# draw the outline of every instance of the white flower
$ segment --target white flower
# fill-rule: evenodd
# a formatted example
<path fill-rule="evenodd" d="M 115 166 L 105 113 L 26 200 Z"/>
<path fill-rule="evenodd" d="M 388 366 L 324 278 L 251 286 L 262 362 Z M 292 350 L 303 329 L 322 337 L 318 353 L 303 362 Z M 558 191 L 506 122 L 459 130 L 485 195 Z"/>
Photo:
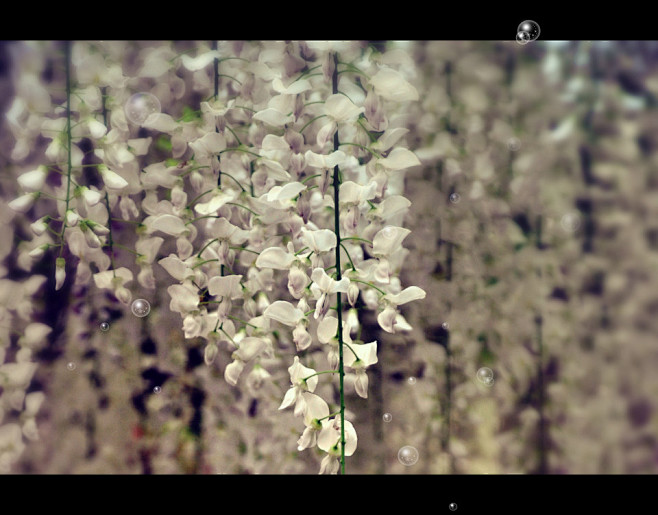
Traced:
<path fill-rule="evenodd" d="M 225 372 L 225 378 L 228 383 L 235 386 L 240 375 L 247 363 L 255 358 L 262 353 L 266 346 L 266 341 L 260 338 L 250 336 L 243 339 L 239 342 L 239 348 L 232 354 L 233 362 L 226 367 Z"/>
<path fill-rule="evenodd" d="M 290 302 L 284 301 L 276 301 L 267 306 L 263 313 L 263 316 L 279 322 L 285 325 L 293 327 L 297 326 L 305 317 L 303 311 L 293 306 Z"/>
<path fill-rule="evenodd" d="M 130 292 L 124 285 L 133 280 L 133 273 L 129 268 L 121 267 L 115 270 L 108 270 L 94 274 L 93 277 L 96 286 L 101 289 L 108 289 L 112 291 L 119 301 L 126 305 L 130 303 L 132 296 Z"/>
<path fill-rule="evenodd" d="M 27 193 L 16 198 L 9 202 L 8 206 L 13 210 L 20 213 L 25 214 L 31 209 L 35 202 L 38 197 L 39 199 L 40 193 L 38 192 L 30 192 L 32 193 Z"/>
<path fill-rule="evenodd" d="M 396 325 L 402 327 L 409 327 L 402 315 L 397 312 L 397 306 L 404 304 L 411 301 L 425 298 L 427 292 L 416 286 L 411 286 L 406 288 L 398 294 L 386 294 L 380 301 L 385 307 L 383 311 L 379 313 L 377 319 L 381 328 L 390 333 L 394 333 Z"/>
<path fill-rule="evenodd" d="M 401 73 L 389 67 L 382 67 L 369 81 L 374 87 L 376 93 L 385 99 L 398 102 L 411 101 L 415 101 L 419 99 L 418 90 L 403 77 Z"/>
<path fill-rule="evenodd" d="M 97 168 L 102 178 L 104 183 L 108 188 L 116 190 L 121 190 L 127 186 L 128 186 L 128 182 L 125 179 L 115 172 L 111 170 L 104 164 L 100 164 Z"/>
<path fill-rule="evenodd" d="M 328 417 L 330 413 L 328 405 L 322 398 L 315 394 L 307 392 L 302 392 L 306 405 L 306 410 L 304 414 L 304 420 L 305 428 L 301 436 L 298 440 L 298 450 L 301 451 L 307 448 L 314 447 L 317 443 L 317 438 L 323 426 L 320 420 Z"/>
<path fill-rule="evenodd" d="M 321 463 L 320 474 L 326 473 L 331 474 L 337 473 L 339 466 L 339 459 L 341 455 L 342 442 L 340 417 L 335 418 L 322 421 L 322 429 L 317 439 L 317 444 L 320 449 L 328 453 L 323 459 Z M 358 441 L 356 432 L 351 422 L 345 419 L 345 425 L 344 429 L 345 441 L 344 456 L 351 456 L 356 450 Z"/>
<path fill-rule="evenodd" d="M 21 175 L 16 179 L 25 192 L 31 192 L 40 191 L 44 186 L 48 173 L 47 166 L 41 165 L 34 170 Z"/>
<path fill-rule="evenodd" d="M 341 292 L 346 293 L 350 282 L 348 277 L 343 277 L 339 282 L 328 276 L 323 268 L 315 268 L 312 273 L 311 278 L 313 282 L 309 288 L 317 301 L 314 316 L 315 320 L 324 316 L 329 308 L 329 295 Z"/>
<path fill-rule="evenodd" d="M 377 341 L 365 344 L 360 344 L 352 343 L 344 354 L 344 365 L 353 369 L 356 376 L 355 381 L 355 386 L 357 394 L 363 398 L 367 398 L 368 392 L 368 377 L 365 368 L 378 362 L 377 353 Z"/>
<path fill-rule="evenodd" d="M 299 357 L 295 355 L 293 364 L 288 369 L 291 381 L 291 387 L 286 393 L 282 402 L 278 409 L 282 410 L 294 404 L 294 416 L 302 416 L 306 410 L 306 400 L 303 395 L 304 392 L 313 392 L 317 386 L 318 378 L 314 369 L 303 366 L 299 361 Z"/>

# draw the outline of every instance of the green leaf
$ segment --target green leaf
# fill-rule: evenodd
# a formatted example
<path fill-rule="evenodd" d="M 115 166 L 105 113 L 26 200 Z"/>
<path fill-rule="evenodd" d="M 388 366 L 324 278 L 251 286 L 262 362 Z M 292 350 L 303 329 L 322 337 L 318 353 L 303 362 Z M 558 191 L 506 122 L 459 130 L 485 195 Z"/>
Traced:
<path fill-rule="evenodd" d="M 170 137 L 166 135 L 162 134 L 163 135 L 160 135 L 156 141 L 156 148 L 163 151 L 168 152 L 172 151 L 172 145 Z"/>
<path fill-rule="evenodd" d="M 183 107 L 183 116 L 177 121 L 186 122 L 190 122 L 201 119 L 201 112 L 198 110 L 193 110 L 188 106 Z"/>

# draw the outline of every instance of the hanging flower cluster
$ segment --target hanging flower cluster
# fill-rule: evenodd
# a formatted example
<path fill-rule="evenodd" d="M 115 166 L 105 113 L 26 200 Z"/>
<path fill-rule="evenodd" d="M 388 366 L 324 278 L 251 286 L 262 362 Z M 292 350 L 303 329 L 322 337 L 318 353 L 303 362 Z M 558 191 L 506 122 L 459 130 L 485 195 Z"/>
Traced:
<path fill-rule="evenodd" d="M 382 330 L 392 333 L 411 329 L 399 307 L 426 294 L 416 286 L 403 287 L 398 277 L 408 252 L 402 244 L 410 231 L 402 227 L 410 202 L 403 197 L 405 171 L 421 163 L 405 144 L 404 107 L 419 98 L 409 79 L 408 56 L 399 50 L 382 53 L 360 42 L 202 42 L 181 53 L 173 43 L 141 48 L 135 63 L 123 59 L 130 42 L 64 42 L 61 56 L 67 95 L 50 97 L 45 88 L 31 89 L 9 109 L 17 141 L 12 155 L 19 162 L 37 136 L 48 139 L 47 162 L 18 176 L 21 191 L 9 207 L 26 216 L 47 210 L 30 223 L 34 238 L 27 246 L 27 268 L 54 248 L 55 290 L 72 281 L 107 291 L 128 306 L 134 297 L 132 289 L 156 290 L 156 266 L 166 273 L 169 310 L 179 315 L 184 338 L 205 340 L 204 360 L 211 366 L 223 347 L 232 354 L 223 376 L 230 385 L 238 385 L 244 373 L 259 374 L 258 386 L 270 377 L 261 361 L 276 358 L 289 365 L 290 388 L 282 394 L 281 410 L 291 407 L 305 423 L 297 445 L 300 450 L 316 446 L 325 453 L 319 472 L 336 473 L 357 447 L 357 432 L 345 417 L 344 375 L 349 375 L 359 396 L 368 397 L 368 368 L 377 362 L 377 341 L 361 342 L 358 311 L 372 309 Z M 334 409 L 315 391 L 322 373 L 339 375 L 341 403 Z M 304 365 L 306 355 L 317 348 L 325 352 L 328 369 L 319 371 Z M 280 352 L 289 333 L 296 351 L 293 356 Z M 36 104 L 32 111 L 19 102 Z M 197 99 L 187 106 L 181 100 Z"/>

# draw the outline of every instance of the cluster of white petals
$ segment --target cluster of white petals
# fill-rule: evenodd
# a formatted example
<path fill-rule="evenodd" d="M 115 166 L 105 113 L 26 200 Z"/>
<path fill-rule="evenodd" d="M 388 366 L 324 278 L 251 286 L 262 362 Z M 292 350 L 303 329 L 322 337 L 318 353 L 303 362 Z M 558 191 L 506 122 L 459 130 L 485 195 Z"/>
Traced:
<path fill-rule="evenodd" d="M 395 114 L 419 97 L 409 78 L 409 69 L 374 55 L 368 45 L 357 42 L 220 42 L 211 49 L 202 44 L 197 51 L 175 52 L 172 44 L 145 48 L 132 68 L 120 59 L 124 42 L 67 42 L 67 95 L 56 100 L 25 71 L 26 82 L 7 114 L 17 142 L 12 157 L 21 161 L 37 135 L 50 140 L 44 164 L 26 169 L 18 178 L 19 193 L 8 205 L 16 213 L 29 217 L 36 206 L 51 206 L 50 214 L 30 221 L 34 238 L 26 248 L 25 266 L 51 255 L 56 291 L 69 281 L 106 291 L 128 306 L 139 290 L 156 290 L 156 277 L 166 277 L 170 311 L 180 316 L 183 337 L 203 340 L 205 363 L 214 367 L 223 348 L 231 354 L 223 375 L 230 385 L 237 386 L 246 373 L 252 388 L 260 388 L 270 377 L 266 364 L 275 357 L 289 364 L 290 388 L 282 394 L 281 410 L 290 407 L 306 424 L 299 441 L 300 450 L 315 446 L 326 453 L 320 472 L 336 473 L 339 461 L 356 451 L 356 430 L 344 416 L 344 406 L 331 407 L 314 391 L 337 374 L 353 376 L 356 394 L 368 396 L 368 367 L 377 363 L 377 343 L 351 339 L 361 309 L 374 309 L 381 329 L 388 332 L 411 330 L 398 307 L 425 294 L 416 286 L 400 291 L 399 277 L 406 255 L 402 240 L 411 232 L 401 226 L 409 204 L 400 188 L 406 170 L 421 163 L 404 141 L 407 129 L 395 125 Z M 138 113 L 131 104 L 136 84 L 149 85 L 141 93 L 155 97 L 160 111 Z M 317 371 L 304 365 L 307 353 L 315 348 L 325 351 L 330 371 Z M 188 87 L 201 95 L 197 105 L 179 106 Z M 294 354 L 280 353 L 290 339 L 294 344 Z M 16 437 L 9 427 L 2 438 Z"/>

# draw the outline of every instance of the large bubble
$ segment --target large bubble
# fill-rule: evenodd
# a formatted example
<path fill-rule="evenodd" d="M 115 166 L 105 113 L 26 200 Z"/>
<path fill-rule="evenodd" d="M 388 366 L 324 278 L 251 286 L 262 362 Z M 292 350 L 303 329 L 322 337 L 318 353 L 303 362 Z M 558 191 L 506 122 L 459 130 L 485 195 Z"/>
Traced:
<path fill-rule="evenodd" d="M 147 118 L 152 114 L 161 112 L 161 106 L 160 102 L 156 96 L 150 93 L 144 92 L 133 94 L 125 104 L 124 109 L 127 119 L 131 122 L 137 125 L 142 125 Z"/>

